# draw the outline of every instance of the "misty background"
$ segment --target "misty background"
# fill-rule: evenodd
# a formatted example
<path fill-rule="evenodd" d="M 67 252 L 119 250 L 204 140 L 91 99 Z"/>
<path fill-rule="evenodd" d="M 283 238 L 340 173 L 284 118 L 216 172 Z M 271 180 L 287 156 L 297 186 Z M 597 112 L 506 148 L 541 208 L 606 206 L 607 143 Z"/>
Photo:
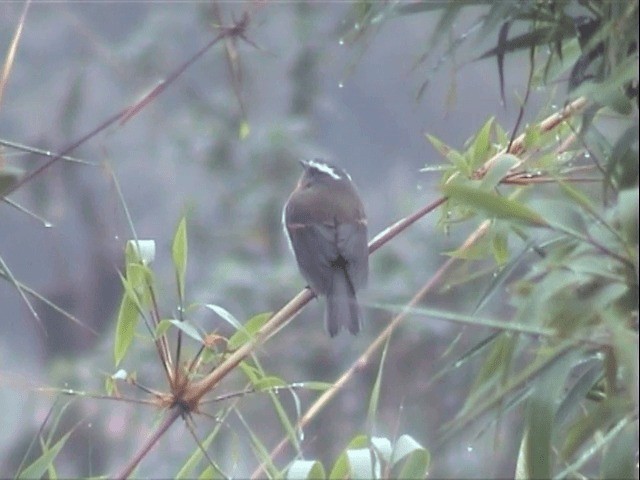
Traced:
<path fill-rule="evenodd" d="M 279 225 L 281 209 L 301 172 L 297 158 L 324 157 L 347 168 L 359 188 L 369 217 L 369 237 L 438 197 L 438 174 L 419 171 L 444 162 L 424 136 L 428 133 L 459 149 L 491 115 L 507 130 L 514 126 L 529 71 L 526 56 L 508 56 L 505 66 L 506 106 L 501 104 L 497 69 L 494 60 L 471 61 L 496 43 L 496 33 L 481 42 L 466 42 L 453 58 L 446 53 L 447 42 L 431 50 L 429 42 L 439 15 L 423 14 L 389 19 L 359 36 L 352 3 L 220 3 L 219 9 L 227 26 L 247 8 L 253 13 L 247 35 L 260 49 L 238 40 L 242 112 L 222 43 L 215 46 L 152 103 L 123 125 L 114 125 L 70 154 L 96 166 L 60 162 L 10 197 L 42 218 L 45 223 L 4 204 L 0 211 L 0 255 L 15 277 L 100 333 L 96 336 L 34 300 L 47 335 L 39 328 L 13 285 L 0 282 L 0 401 L 4 416 L 0 445 L 0 472 L 11 475 L 51 406 L 54 394 L 35 391 L 32 386 L 102 390 L 105 375 L 113 374 L 113 323 L 122 292 L 118 271 L 122 268 L 124 243 L 132 236 L 110 172 L 116 177 L 139 238 L 156 240 L 155 272 L 163 315 L 175 315 L 176 299 L 170 244 L 181 215 L 187 215 L 189 238 L 188 301 L 220 304 L 243 322 L 257 313 L 277 310 L 304 286 Z M 217 19 L 210 3 L 88 3 L 32 3 L 0 109 L 0 139 L 58 152 L 125 106 L 133 104 L 215 35 Z M 369 288 L 362 294 L 368 323 L 359 338 L 343 334 L 331 342 L 322 327 L 322 305 L 316 301 L 257 353 L 266 370 L 290 382 L 310 380 L 334 381 L 362 352 L 393 315 L 435 271 L 470 230 L 444 230 L 436 225 L 441 212 L 433 213 L 372 256 Z M 384 435 L 407 432 L 431 450 L 438 443 L 437 430 L 458 412 L 474 374 L 471 368 L 451 373 L 432 384 L 430 378 L 489 333 L 413 314 L 393 336 L 383 378 L 378 430 Z M 59 472 L 71 476 L 115 471 L 153 429 L 159 413 L 150 408 L 104 400 L 76 399 L 68 430 L 79 420 Z M 332 463 L 354 434 L 365 431 L 366 409 L 377 366 L 366 366 L 305 432 L 305 455 Z M 443 446 L 432 459 L 431 476 L 483 477 L 512 475 L 518 445 L 477 427 Z M 178 422 L 136 472 L 141 476 L 169 476 L 195 444 L 183 425 Z M 253 394 L 241 399 L 247 420 L 269 446 L 283 436 L 267 395 Z M 164 381 L 151 342 L 147 351 L 132 350 L 121 367 L 137 373 L 140 382 L 162 391 Z M 425 306 L 455 310 L 480 295 L 482 280 L 431 294 Z M 22 3 L 0 3 L 0 53 L 6 54 L 22 11 Z M 47 159 L 4 148 L 3 161 L 30 171 Z M 468 11 L 448 37 L 453 42 L 472 32 L 482 10 Z M 229 329 L 210 312 L 199 309 L 192 319 L 208 331 Z M 252 472 L 252 463 L 235 457 L 238 476 Z M 195 417 L 203 437 L 213 426 L 211 419 Z M 242 377 L 220 385 L 225 392 L 244 387 Z M 300 392 L 304 408 L 316 398 L 317 392 Z M 251 128 L 246 139 L 238 138 L 243 118 Z M 543 102 L 550 92 L 533 92 L 532 104 Z M 217 448 L 235 450 L 233 439 Z M 388 305 L 388 310 L 365 307 L 372 303 Z M 482 313 L 500 315 L 489 307 Z M 455 352 L 446 351 L 455 339 Z M 430 82 L 418 99 L 424 81 Z"/>

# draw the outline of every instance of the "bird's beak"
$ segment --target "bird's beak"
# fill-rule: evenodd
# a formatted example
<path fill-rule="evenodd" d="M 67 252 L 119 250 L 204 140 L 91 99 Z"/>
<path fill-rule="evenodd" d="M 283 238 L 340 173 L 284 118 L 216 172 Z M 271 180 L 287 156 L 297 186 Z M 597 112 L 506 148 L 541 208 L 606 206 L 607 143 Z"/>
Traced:
<path fill-rule="evenodd" d="M 305 160 L 301 159 L 300 158 L 299 162 L 304 169 L 306 171 L 309 167 L 309 162 Z"/>

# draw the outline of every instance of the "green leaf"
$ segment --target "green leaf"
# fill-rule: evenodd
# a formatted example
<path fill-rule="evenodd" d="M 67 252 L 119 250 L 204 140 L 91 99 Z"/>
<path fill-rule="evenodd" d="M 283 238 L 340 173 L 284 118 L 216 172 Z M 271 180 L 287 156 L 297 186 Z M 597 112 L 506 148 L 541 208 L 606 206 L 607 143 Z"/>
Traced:
<path fill-rule="evenodd" d="M 302 388 L 310 390 L 325 391 L 334 386 L 334 384 L 329 382 L 309 381 L 304 382 L 297 382 L 292 385 L 298 388 Z"/>
<path fill-rule="evenodd" d="M 491 134 L 495 121 L 495 117 L 490 117 L 480 129 L 476 135 L 471 148 L 472 150 L 472 156 L 473 160 L 471 164 L 475 167 L 480 165 L 486 161 L 490 151 L 492 150 Z"/>
<path fill-rule="evenodd" d="M 155 330 L 154 335 L 155 333 L 155 338 L 158 338 L 165 334 L 168 329 L 172 326 L 171 319 L 162 319 L 158 324 Z"/>
<path fill-rule="evenodd" d="M 114 359 L 115 367 L 117 367 L 126 354 L 132 342 L 140 316 L 140 307 L 135 297 L 135 293 L 132 293 L 127 280 L 122 279 L 125 289 L 118 313 L 116 324 L 114 344 Z"/>
<path fill-rule="evenodd" d="M 254 382 L 253 385 L 254 388 L 259 391 L 264 390 L 271 390 L 275 388 L 282 387 L 286 388 L 289 385 L 284 380 L 278 377 L 274 376 L 266 376 L 259 379 Z"/>
<path fill-rule="evenodd" d="M 338 480 L 340 479 L 351 478 L 349 460 L 347 456 L 347 449 L 358 449 L 367 448 L 369 443 L 368 441 L 368 437 L 364 435 L 358 435 L 352 439 L 346 449 L 338 457 L 331 470 L 328 478 Z"/>
<path fill-rule="evenodd" d="M 299 460 L 295 460 L 288 469 L 285 478 L 293 480 L 302 479 L 319 479 L 326 478 L 326 473 L 323 466 L 319 461 Z"/>
<path fill-rule="evenodd" d="M 604 431 L 608 429 L 611 424 L 621 417 L 624 411 L 625 403 L 621 398 L 616 398 L 612 397 L 606 399 L 589 409 L 586 416 L 580 416 L 569 429 L 564 439 L 564 443 L 561 450 L 561 457 L 568 459 L 586 442 L 598 431 Z"/>
<path fill-rule="evenodd" d="M 349 478 L 354 479 L 359 479 L 368 480 L 377 477 L 372 470 L 372 451 L 368 448 L 360 448 L 358 449 L 347 449 L 346 454 L 348 461 L 350 473 Z"/>
<path fill-rule="evenodd" d="M 468 164 L 464 156 L 459 152 L 450 147 L 435 137 L 429 134 L 425 134 L 427 138 L 438 152 L 446 158 L 455 166 L 457 170 L 463 172 L 464 175 L 468 175 L 471 173 L 471 169 Z"/>
<path fill-rule="evenodd" d="M 255 335 L 272 316 L 272 312 L 265 312 L 257 315 L 248 320 L 243 326 L 241 325 L 237 332 L 230 337 L 228 343 L 228 349 L 232 351 L 235 350 L 254 337 Z"/>
<path fill-rule="evenodd" d="M 511 169 L 521 161 L 514 155 L 505 153 L 497 157 L 483 177 L 480 184 L 482 190 L 490 190 L 497 186 Z"/>
<path fill-rule="evenodd" d="M 479 60 L 496 55 L 508 53 L 524 49 L 529 49 L 535 46 L 547 44 L 557 31 L 555 27 L 542 27 L 514 37 L 503 42 L 498 46 L 490 49 L 475 59 Z M 567 37 L 574 34 L 571 32 L 560 31 L 563 37 Z"/>
<path fill-rule="evenodd" d="M 371 437 L 371 443 L 380 457 L 386 462 L 389 463 L 393 454 L 393 448 L 391 443 L 389 439 L 384 437 Z"/>
<path fill-rule="evenodd" d="M 214 304 L 205 304 L 204 307 L 214 312 L 235 329 L 238 330 L 242 330 L 242 324 L 228 311 L 222 307 Z"/>
<path fill-rule="evenodd" d="M 424 447 L 411 436 L 404 434 L 397 441 L 394 446 L 394 450 L 392 460 L 392 464 L 395 478 L 423 478 L 426 476 L 430 462 L 430 454 Z"/>
<path fill-rule="evenodd" d="M 568 196 L 573 202 L 583 208 L 587 212 L 595 218 L 601 219 L 600 215 L 597 208 L 596 208 L 588 197 L 573 186 L 567 182 L 561 180 L 557 180 L 560 187 L 564 194 Z"/>
<path fill-rule="evenodd" d="M 250 127 L 249 123 L 245 120 L 243 120 L 240 125 L 239 131 L 238 134 L 239 140 L 244 140 L 249 136 L 250 132 Z"/>
<path fill-rule="evenodd" d="M 22 169 L 8 165 L 0 165 L 0 198 L 5 190 L 6 192 L 15 185 L 24 173 Z"/>
<path fill-rule="evenodd" d="M 41 456 L 36 459 L 33 463 L 19 473 L 17 478 L 22 479 L 42 478 L 45 474 L 52 466 L 53 462 L 61 451 L 72 432 L 68 432 L 50 448 L 43 446 L 44 451 Z"/>
<path fill-rule="evenodd" d="M 632 245 L 637 245 L 639 237 L 639 188 L 634 188 L 621 191 L 618 196 L 618 204 L 616 209 L 617 213 L 617 220 L 619 224 L 619 229 L 627 242 Z"/>
<path fill-rule="evenodd" d="M 174 266 L 175 267 L 179 293 L 181 301 L 184 299 L 185 291 L 185 280 L 188 252 L 188 246 L 186 222 L 186 218 L 182 217 L 176 230 L 173 241 L 172 248 L 172 254 Z"/>
<path fill-rule="evenodd" d="M 407 456 L 415 451 L 423 449 L 422 445 L 409 435 L 403 433 L 398 439 L 394 445 L 394 449 L 392 458 L 392 462 L 395 464 L 397 463 Z"/>
<path fill-rule="evenodd" d="M 564 387 L 567 377 L 574 365 L 578 351 L 571 353 L 560 358 L 548 369 L 540 374 L 535 381 L 527 406 L 525 434 L 527 436 L 526 443 L 526 456 L 527 478 L 550 478 L 552 461 L 551 454 L 551 440 L 558 399 Z"/>
<path fill-rule="evenodd" d="M 502 267 L 506 264 L 509 259 L 508 238 L 507 234 L 504 232 L 495 232 L 492 238 L 491 248 L 496 264 Z"/>
<path fill-rule="evenodd" d="M 408 479 L 419 478 L 425 478 L 427 475 L 430 463 L 430 454 L 428 450 L 424 449 L 414 450 L 403 462 L 398 462 L 402 464 L 402 466 L 396 478 L 404 478 Z"/>
<path fill-rule="evenodd" d="M 632 479 L 637 478 L 636 459 L 638 445 L 637 422 L 626 425 L 611 442 L 603 458 L 600 478 L 607 479 Z"/>
<path fill-rule="evenodd" d="M 495 386 L 495 380 L 499 378 L 504 378 L 510 369 L 514 351 L 518 341 L 519 336 L 508 333 L 503 333 L 495 338 L 493 347 L 487 356 L 478 373 L 472 387 L 469 392 L 467 402 L 476 402 L 478 395 L 485 396 L 487 390 Z"/>
<path fill-rule="evenodd" d="M 443 192 L 446 196 L 459 202 L 471 208 L 483 210 L 490 215 L 499 218 L 508 219 L 520 222 L 536 227 L 547 227 L 549 226 L 545 219 L 523 204 L 514 200 L 492 193 L 464 185 L 454 184 L 449 184 L 442 187 Z"/>
<path fill-rule="evenodd" d="M 196 448 L 190 457 L 176 474 L 175 477 L 178 480 L 195 478 L 194 470 L 204 457 L 203 452 L 207 452 L 210 445 L 217 437 L 221 430 L 229 424 L 226 421 L 229 414 L 234 409 L 228 406 L 222 413 L 217 415 L 215 426 L 209 434 L 201 443 L 202 448 Z M 230 478 L 230 476 L 225 474 L 216 466 L 209 465 L 207 469 L 210 476 L 205 478 Z"/>
<path fill-rule="evenodd" d="M 155 259 L 156 246 L 154 240 L 128 240 L 125 249 L 125 260 L 127 265 L 141 263 L 144 265 L 150 265 Z"/>
<path fill-rule="evenodd" d="M 185 333 L 188 336 L 195 340 L 201 344 L 204 342 L 203 338 L 200 332 L 192 325 L 185 321 L 181 321 L 176 319 L 169 319 L 168 322 Z"/>
<path fill-rule="evenodd" d="M 627 189 L 638 190 L 637 182 L 638 174 L 638 124 L 637 121 L 630 126 L 620 135 L 611 149 L 607 162 L 606 169 L 606 174 L 607 178 L 613 177 L 614 181 L 619 185 L 620 189 Z"/>
<path fill-rule="evenodd" d="M 372 430 L 375 423 L 380 393 L 384 365 L 391 336 L 389 336 L 386 341 L 385 344 L 380 361 L 376 378 L 372 391 L 369 403 L 368 416 L 367 414 L 369 426 Z"/>

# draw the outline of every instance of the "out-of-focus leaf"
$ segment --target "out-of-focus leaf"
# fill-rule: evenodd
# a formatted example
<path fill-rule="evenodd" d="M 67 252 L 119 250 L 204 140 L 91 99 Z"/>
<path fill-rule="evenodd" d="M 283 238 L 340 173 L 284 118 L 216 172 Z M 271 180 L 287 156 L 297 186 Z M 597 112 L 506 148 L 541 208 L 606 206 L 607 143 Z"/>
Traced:
<path fill-rule="evenodd" d="M 586 397 L 587 393 L 591 390 L 598 379 L 602 377 L 603 373 L 602 361 L 598 361 L 580 375 L 573 385 L 563 397 L 556 414 L 556 423 L 560 424 L 566 420 L 571 414 L 577 412 L 582 408 L 581 403 Z"/>
<path fill-rule="evenodd" d="M 125 249 L 125 260 L 127 264 L 134 264 L 140 262 L 145 265 L 150 265 L 155 259 L 156 246 L 154 240 L 128 240 Z"/>
<path fill-rule="evenodd" d="M 316 479 L 326 478 L 326 473 L 323 466 L 319 461 L 295 460 L 288 469 L 285 478 L 293 480 Z"/>
<path fill-rule="evenodd" d="M 19 473 L 17 478 L 22 479 L 42 478 L 48 470 L 50 474 L 53 466 L 53 463 L 62 449 L 65 445 L 69 437 L 72 432 L 68 432 L 53 445 L 50 447 L 43 446 L 43 454 L 39 457 L 27 467 Z"/>
<path fill-rule="evenodd" d="M 389 439 L 384 437 L 377 437 L 373 436 L 375 437 L 371 437 L 371 443 L 377 452 L 381 459 L 387 463 L 391 461 L 392 456 L 393 452 L 393 448 L 391 443 Z"/>
<path fill-rule="evenodd" d="M 637 478 L 636 458 L 638 449 L 638 426 L 637 421 L 627 425 L 616 435 L 609 445 L 603 458 L 600 478 L 607 479 L 632 479 Z"/>
<path fill-rule="evenodd" d="M 227 323 L 237 330 L 242 330 L 243 326 L 231 313 L 222 307 L 218 305 L 212 304 L 205 304 L 204 307 L 214 312 L 219 316 Z"/>
<path fill-rule="evenodd" d="M 606 174 L 608 178 L 614 178 L 622 189 L 631 187 L 637 191 L 638 165 L 638 124 L 636 123 L 626 129 L 618 138 L 612 148 L 609 157 L 606 167 Z"/>
<path fill-rule="evenodd" d="M 539 45 L 546 45 L 559 31 L 554 27 L 542 27 L 504 41 L 500 48 L 495 47 L 481 54 L 476 60 L 479 60 L 491 57 L 495 55 L 513 52 L 524 49 L 528 50 Z M 573 33 L 560 31 L 561 38 L 568 38 Z"/>
<path fill-rule="evenodd" d="M 500 268 L 496 274 L 491 276 L 484 289 L 480 294 L 472 311 L 474 314 L 482 309 L 489 301 L 492 297 L 494 293 L 501 291 L 499 289 L 504 283 L 522 263 L 525 259 L 529 257 L 532 242 L 529 242 L 516 257 L 509 259 L 508 245 L 503 246 L 501 245 L 498 247 L 507 249 L 504 253 L 500 254 L 494 251 L 494 257 L 498 264 L 498 255 L 502 256 L 506 254 L 507 263 Z M 492 243 L 491 248 L 493 249 L 498 248 Z M 498 231 L 496 234 L 507 236 Z"/>
<path fill-rule="evenodd" d="M 117 316 L 114 343 L 114 361 L 116 368 L 126 354 L 133 340 L 135 332 L 140 315 L 141 307 L 137 301 L 135 293 L 129 284 L 127 279 L 122 278 L 123 285 L 125 286 L 125 291 L 123 295 Z"/>
<path fill-rule="evenodd" d="M 436 150 L 442 155 L 449 160 L 455 168 L 466 176 L 471 175 L 471 168 L 464 156 L 459 152 L 450 147 L 435 137 L 427 133 L 426 136 Z"/>
<path fill-rule="evenodd" d="M 528 401 L 525 430 L 527 435 L 526 464 L 528 471 L 527 478 L 551 478 L 551 467 L 553 463 L 551 456 L 551 441 L 557 402 L 566 382 L 566 378 L 574 366 L 579 351 L 575 351 L 570 354 L 563 356 L 553 363 L 550 368 L 537 377 L 531 394 Z"/>
<path fill-rule="evenodd" d="M 619 224 L 619 229 L 627 242 L 630 244 L 638 244 L 639 234 L 639 192 L 638 188 L 632 188 L 620 192 L 618 196 L 617 215 L 617 221 Z"/>
<path fill-rule="evenodd" d="M 495 387 L 497 377 L 506 378 L 504 374 L 510 370 L 514 351 L 516 345 L 519 337 L 506 332 L 497 337 L 493 343 L 493 347 L 482 365 L 470 390 L 467 399 L 470 405 L 478 398 L 477 394 L 484 395 L 488 389 Z"/>
<path fill-rule="evenodd" d="M 492 133 L 495 123 L 495 117 L 490 117 L 480 129 L 475 137 L 471 148 L 473 161 L 472 162 L 473 168 L 480 165 L 486 161 L 488 156 L 492 149 Z"/>
<path fill-rule="evenodd" d="M 362 448 L 358 449 L 346 449 L 346 455 L 348 460 L 350 473 L 349 478 L 366 480 L 371 479 L 376 477 L 372 468 L 372 454 L 370 448 Z"/>
<path fill-rule="evenodd" d="M 202 344 L 204 340 L 202 334 L 192 325 L 185 321 L 174 319 L 169 319 L 168 322 L 172 325 L 180 330 L 188 336 L 197 341 L 198 343 Z"/>
<path fill-rule="evenodd" d="M 504 178 L 507 173 L 515 166 L 521 162 L 516 156 L 505 153 L 496 158 L 487 171 L 481 181 L 481 188 L 484 190 L 488 190 L 498 185 Z"/>
<path fill-rule="evenodd" d="M 221 430 L 227 425 L 226 420 L 229 414 L 233 411 L 233 407 L 228 407 L 218 414 L 215 425 L 205 439 L 200 442 L 201 448 L 196 448 L 191 455 L 180 469 L 174 476 L 178 480 L 191 479 L 195 477 L 194 471 L 198 464 L 202 461 L 203 456 L 203 451 L 207 452 L 210 445 L 218 436 Z M 209 465 L 200 478 L 229 478 L 230 476 L 223 473 L 217 465 Z"/>
<path fill-rule="evenodd" d="M 443 11 L 436 26 L 435 27 L 431 36 L 427 44 L 432 48 L 439 44 L 440 40 L 452 30 L 453 24 L 464 6 L 464 2 L 460 2 L 450 3 L 448 7 Z"/>
<path fill-rule="evenodd" d="M 398 439 L 393 446 L 393 450 L 392 463 L 396 464 L 401 461 L 409 455 L 417 451 L 424 450 L 424 447 L 412 437 L 406 434 L 402 434 Z"/>
<path fill-rule="evenodd" d="M 625 409 L 625 402 L 620 398 L 608 398 L 596 405 L 591 407 L 586 415 L 580 416 L 570 427 L 565 437 L 561 450 L 561 454 L 563 458 L 568 459 L 572 457 L 577 450 L 599 430 L 605 430 L 618 419 L 622 416 Z"/>
<path fill-rule="evenodd" d="M 240 125 L 238 136 L 239 140 L 244 140 L 249 136 L 250 132 L 250 127 L 249 123 L 245 120 L 243 120 Z"/>
<path fill-rule="evenodd" d="M 607 77 L 606 81 L 598 83 L 586 82 L 576 89 L 573 93 L 577 96 L 585 96 L 594 102 L 608 106 L 622 115 L 626 115 L 630 114 L 633 108 L 633 103 L 629 98 L 625 96 L 623 89 L 625 85 L 633 81 L 637 81 L 638 75 L 638 62 L 637 57 L 629 56 L 615 67 L 614 71 Z"/>
<path fill-rule="evenodd" d="M 297 382 L 293 385 L 298 388 L 302 388 L 310 390 L 325 391 L 334 386 L 334 384 L 328 382 L 308 381 L 303 382 Z"/>
<path fill-rule="evenodd" d="M 504 58 L 506 51 L 506 44 L 509 30 L 511 25 L 511 21 L 508 21 L 503 23 L 498 35 L 498 42 L 496 46 L 496 57 L 499 77 L 500 97 L 503 105 L 507 105 L 506 104 L 504 89 L 504 72 L 503 68 L 504 64 Z"/>
<path fill-rule="evenodd" d="M 368 412 L 367 416 L 369 425 L 372 430 L 375 423 L 377 412 L 383 373 L 384 369 L 384 365 L 389 343 L 391 337 L 387 337 L 380 361 L 376 378 L 372 390 L 370 398 Z"/>
<path fill-rule="evenodd" d="M 452 7 L 450 0 L 421 0 L 423 1 L 409 2 L 400 2 L 395 5 L 393 11 L 399 15 L 408 15 L 420 13 L 431 12 L 435 10 L 448 9 Z M 483 3 L 491 3 L 486 0 L 482 1 L 483 0 L 460 0 L 456 3 L 463 5 L 471 5 L 476 6 Z"/>
<path fill-rule="evenodd" d="M 2 165 L 2 160 L 0 157 L 0 198 L 5 190 L 6 192 L 15 185 L 23 174 L 24 172 L 22 169 L 8 165 Z"/>
<path fill-rule="evenodd" d="M 235 413 L 249 435 L 251 441 L 251 445 L 257 457 L 266 468 L 270 478 L 275 478 L 279 472 L 274 464 L 269 454 L 269 451 L 266 446 L 260 438 L 247 423 L 239 409 L 235 409 Z"/>
<path fill-rule="evenodd" d="M 172 246 L 172 254 L 174 266 L 176 274 L 180 299 L 184 299 L 185 291 L 185 279 L 188 254 L 188 244 L 186 222 L 186 217 L 182 217 L 179 223 L 174 236 Z"/>
<path fill-rule="evenodd" d="M 547 225 L 560 232 L 566 233 L 583 239 L 588 228 L 584 217 L 578 209 L 572 203 L 555 200 L 541 199 L 535 199 L 530 203 L 530 207 L 542 217 L 543 217 Z"/>
<path fill-rule="evenodd" d="M 422 447 L 421 449 L 417 449 L 408 455 L 404 461 L 398 463 L 402 465 L 396 478 L 410 479 L 408 478 L 425 478 L 427 475 L 430 463 L 430 452 Z"/>
<path fill-rule="evenodd" d="M 364 435 L 358 435 L 352 439 L 346 449 L 339 455 L 330 472 L 329 479 L 333 479 L 337 480 L 347 478 L 351 478 L 351 474 L 348 456 L 346 451 L 350 449 L 354 450 L 368 448 L 368 437 Z"/>
<path fill-rule="evenodd" d="M 470 423 L 489 410 L 504 402 L 509 395 L 525 385 L 525 383 L 536 377 L 551 365 L 562 358 L 574 343 L 567 341 L 550 349 L 547 356 L 539 358 L 530 363 L 520 371 L 516 373 L 503 385 L 491 391 L 471 409 L 467 408 L 460 412 L 455 419 L 445 424 L 440 430 L 441 440 L 445 440 L 450 438 Z"/>
<path fill-rule="evenodd" d="M 273 389 L 279 387 L 287 387 L 288 384 L 282 379 L 278 377 L 272 376 L 268 376 L 259 379 L 254 383 L 253 387 L 259 391 L 264 390 L 268 390 Z"/>

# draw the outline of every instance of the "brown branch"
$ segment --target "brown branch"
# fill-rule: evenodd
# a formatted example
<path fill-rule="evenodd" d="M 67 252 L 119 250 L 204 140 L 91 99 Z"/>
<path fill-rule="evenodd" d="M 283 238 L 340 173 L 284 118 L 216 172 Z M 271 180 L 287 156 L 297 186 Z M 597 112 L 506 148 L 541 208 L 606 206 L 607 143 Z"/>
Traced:
<path fill-rule="evenodd" d="M 182 409 L 177 406 L 170 410 L 169 414 L 162 423 L 133 458 L 115 478 L 124 480 L 129 477 L 133 471 L 141 461 L 159 440 L 174 422 L 182 415 Z"/>
<path fill-rule="evenodd" d="M 575 115 L 584 109 L 588 100 L 584 97 L 580 97 L 565 106 L 562 110 L 551 115 L 539 123 L 538 127 L 543 134 L 552 130 L 567 119 Z M 526 150 L 524 142 L 526 136 L 526 132 L 519 136 L 511 143 L 510 148 L 502 150 L 487 161 L 484 165 L 474 172 L 473 178 L 481 179 L 499 158 L 506 153 L 512 154 L 520 157 Z M 523 162 L 522 161 L 513 166 L 512 170 L 519 168 Z"/>
<path fill-rule="evenodd" d="M 123 124 L 138 113 L 159 95 L 181 75 L 190 66 L 212 47 L 222 39 L 226 37 L 233 37 L 238 36 L 244 38 L 244 32 L 248 26 L 249 18 L 246 13 L 238 22 L 230 27 L 223 28 L 221 32 L 185 62 L 176 69 L 164 80 L 142 99 L 131 106 L 126 107 L 110 117 L 102 123 L 74 142 L 65 148 L 57 155 L 52 158 L 39 167 L 33 170 L 22 178 L 3 193 L 5 197 L 11 194 L 23 185 L 37 176 L 77 148 L 119 120 Z"/>
<path fill-rule="evenodd" d="M 353 377 L 356 372 L 367 364 L 378 349 L 380 349 L 391 335 L 395 329 L 411 312 L 413 307 L 417 306 L 439 281 L 442 276 L 453 264 L 457 259 L 452 257 L 447 260 L 410 301 L 399 315 L 395 317 L 375 340 L 359 358 L 353 363 L 351 367 L 338 378 L 332 387 L 327 390 L 315 401 L 298 421 L 295 427 L 296 431 L 304 428 L 327 404 L 348 381 Z M 288 437 L 284 437 L 276 447 L 270 452 L 270 460 L 279 455 L 288 444 Z M 251 477 L 253 479 L 258 478 L 264 474 L 265 463 L 262 463 L 253 473 Z"/>

